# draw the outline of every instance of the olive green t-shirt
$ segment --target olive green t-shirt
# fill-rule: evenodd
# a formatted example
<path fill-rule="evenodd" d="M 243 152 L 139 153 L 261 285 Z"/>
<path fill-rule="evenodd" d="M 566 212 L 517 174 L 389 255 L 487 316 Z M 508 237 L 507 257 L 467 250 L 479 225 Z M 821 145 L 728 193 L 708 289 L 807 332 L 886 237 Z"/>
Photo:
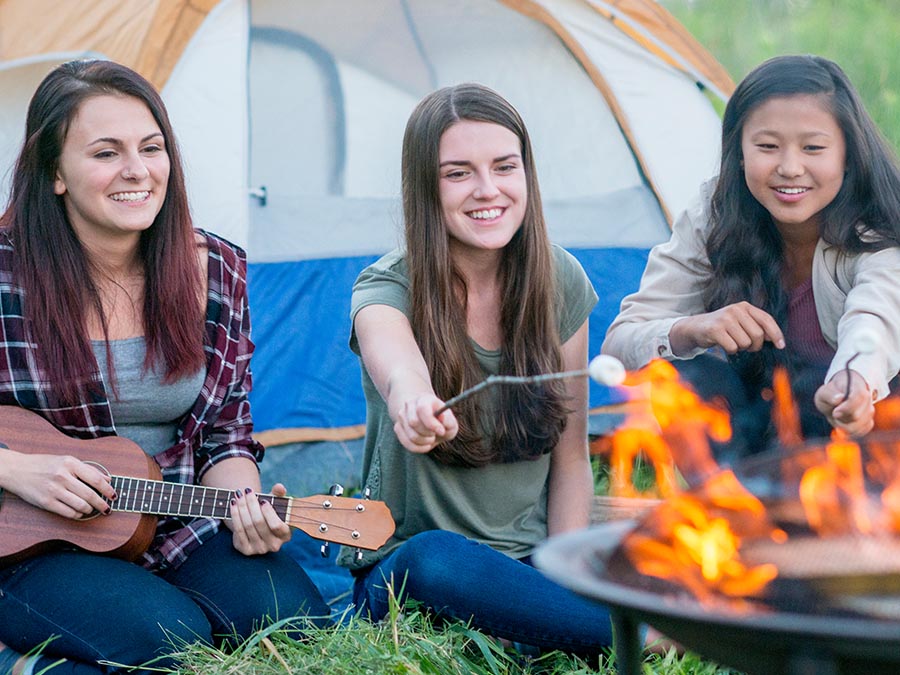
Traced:
<path fill-rule="evenodd" d="M 386 405 L 361 362 L 362 380 L 367 406 L 366 436 L 363 463 L 363 484 L 370 489 L 372 499 L 386 501 L 396 523 L 396 531 L 390 540 L 377 551 L 365 551 L 361 561 L 353 561 L 348 551 L 343 551 L 338 563 L 355 568 L 372 565 L 418 532 L 436 529 L 454 531 L 515 558 L 526 556 L 547 536 L 547 483 L 551 456 L 543 455 L 535 460 L 493 464 L 476 468 L 449 466 L 434 461 L 428 455 L 409 452 L 397 440 Z M 409 280 L 404 254 L 396 249 L 362 271 L 354 285 L 351 303 L 351 321 L 364 306 L 380 304 L 396 308 L 409 317 Z M 579 262 L 561 247 L 553 246 L 557 284 L 562 300 L 559 315 L 559 333 L 563 344 L 581 327 L 597 302 L 597 296 Z M 472 346 L 486 377 L 499 371 L 500 350 L 485 350 L 472 341 Z M 354 330 L 349 343 L 354 352 L 360 354 Z M 491 396 L 489 389 L 478 395 Z"/>

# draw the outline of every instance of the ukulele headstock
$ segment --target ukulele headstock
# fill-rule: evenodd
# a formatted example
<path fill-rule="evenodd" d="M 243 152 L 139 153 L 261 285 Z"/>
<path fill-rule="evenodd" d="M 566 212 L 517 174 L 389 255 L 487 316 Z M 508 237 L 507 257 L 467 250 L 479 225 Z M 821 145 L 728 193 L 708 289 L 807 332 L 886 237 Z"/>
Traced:
<path fill-rule="evenodd" d="M 291 499 L 285 519 L 290 526 L 300 529 L 310 536 L 325 542 L 333 542 L 358 549 L 375 550 L 384 544 L 394 532 L 395 525 L 389 509 L 384 502 L 371 500 L 366 497 L 358 498 L 341 496 L 341 486 L 334 486 L 330 494 Z M 323 545 L 323 555 L 327 555 L 328 548 Z"/>

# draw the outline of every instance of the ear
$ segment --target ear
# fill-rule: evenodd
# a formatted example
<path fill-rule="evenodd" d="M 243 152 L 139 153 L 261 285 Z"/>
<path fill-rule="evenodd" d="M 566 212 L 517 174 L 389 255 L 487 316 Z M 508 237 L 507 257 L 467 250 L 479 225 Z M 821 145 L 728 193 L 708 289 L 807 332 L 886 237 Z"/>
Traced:
<path fill-rule="evenodd" d="M 64 194 L 67 190 L 65 183 L 61 176 L 57 173 L 53 188 L 56 195 L 60 196 Z"/>

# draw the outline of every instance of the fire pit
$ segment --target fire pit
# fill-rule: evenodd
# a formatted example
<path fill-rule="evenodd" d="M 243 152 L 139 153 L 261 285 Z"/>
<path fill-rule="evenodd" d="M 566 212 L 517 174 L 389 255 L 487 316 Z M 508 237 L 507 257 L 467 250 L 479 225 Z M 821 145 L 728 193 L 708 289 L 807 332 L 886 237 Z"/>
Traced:
<path fill-rule="evenodd" d="M 619 675 L 637 675 L 641 673 L 642 649 L 639 637 L 640 623 L 646 623 L 687 648 L 721 664 L 739 669 L 750 675 L 860 675 L 895 674 L 900 672 L 900 621 L 854 616 L 824 616 L 763 609 L 732 611 L 724 607 L 712 608 L 684 595 L 666 595 L 654 590 L 652 580 L 648 580 L 648 591 L 616 580 L 604 565 L 615 553 L 624 536 L 636 526 L 636 521 L 617 521 L 552 539 L 535 551 L 536 566 L 557 582 L 610 607 L 616 638 L 616 652 Z"/>
<path fill-rule="evenodd" d="M 717 590 L 699 595 L 677 576 L 665 578 L 639 573 L 626 554 L 630 544 L 672 513 L 651 513 L 640 520 L 615 521 L 547 541 L 535 554 L 535 565 L 557 582 L 610 607 L 614 624 L 619 675 L 639 675 L 642 653 L 638 629 L 643 622 L 702 656 L 752 675 L 818 675 L 898 673 L 900 669 L 900 537 L 894 532 L 849 533 L 836 530 L 823 537 L 801 521 L 804 509 L 796 496 L 802 478 L 810 490 L 810 466 L 830 466 L 836 444 L 822 445 L 788 453 L 765 455 L 737 468 L 726 484 L 751 490 L 783 539 L 761 537 L 743 542 L 741 556 L 751 573 L 756 565 L 778 566 L 778 575 L 759 592 L 738 598 Z M 873 515 L 860 506 L 830 499 L 829 487 L 844 490 L 856 471 L 861 481 L 855 488 L 871 494 L 868 475 L 876 473 L 880 449 L 898 444 L 896 434 L 887 441 L 876 436 L 862 448 L 860 466 L 844 466 L 837 486 L 822 482 L 813 484 L 815 501 L 822 507 L 820 529 L 856 510 L 856 518 L 875 522 Z"/>

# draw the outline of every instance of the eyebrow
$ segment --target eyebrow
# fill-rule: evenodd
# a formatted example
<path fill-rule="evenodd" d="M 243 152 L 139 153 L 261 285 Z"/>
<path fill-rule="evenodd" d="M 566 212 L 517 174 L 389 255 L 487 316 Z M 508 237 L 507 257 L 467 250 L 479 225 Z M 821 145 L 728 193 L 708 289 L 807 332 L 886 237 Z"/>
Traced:
<path fill-rule="evenodd" d="M 100 143 L 105 143 L 117 145 L 122 145 L 122 141 L 120 139 L 109 137 L 101 137 L 89 143 L 87 147 Z M 146 142 L 158 136 L 163 137 L 162 132 L 154 132 L 144 137 L 140 140 L 140 144 Z"/>
<path fill-rule="evenodd" d="M 815 136 L 823 136 L 832 138 L 833 134 L 823 130 L 814 130 L 816 131 L 811 131 L 800 134 L 800 138 L 807 138 Z M 763 129 L 752 132 L 751 137 L 755 137 L 761 135 L 782 136 L 783 134 L 777 130 L 767 129 Z"/>
<path fill-rule="evenodd" d="M 448 165 L 471 166 L 472 162 L 468 160 L 450 160 L 439 163 L 439 168 Z M 520 158 L 519 153 L 512 153 L 507 155 L 495 158 L 491 161 L 494 163 L 505 161 L 514 158 Z"/>

